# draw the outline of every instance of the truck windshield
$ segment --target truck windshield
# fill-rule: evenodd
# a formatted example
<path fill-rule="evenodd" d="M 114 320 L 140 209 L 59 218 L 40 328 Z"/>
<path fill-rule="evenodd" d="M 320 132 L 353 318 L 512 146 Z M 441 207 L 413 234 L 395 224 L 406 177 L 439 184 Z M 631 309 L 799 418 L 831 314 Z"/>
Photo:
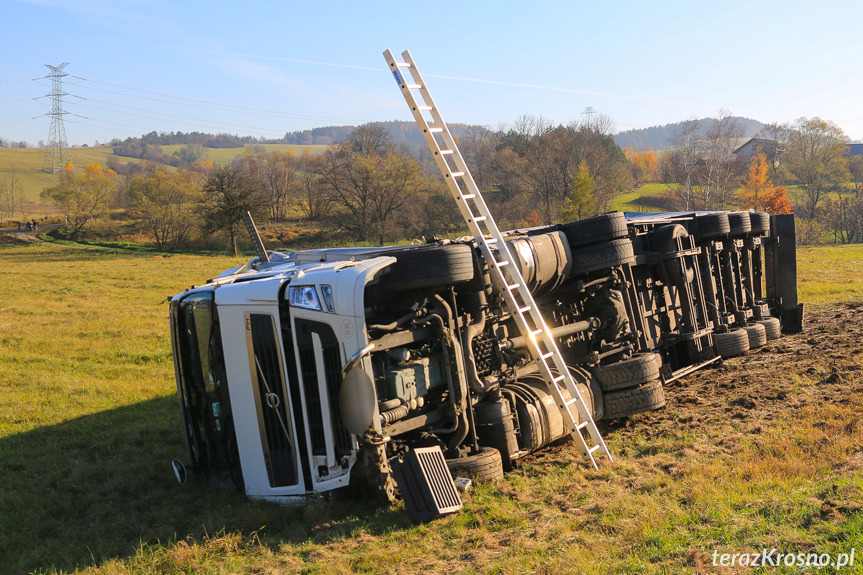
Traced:
<path fill-rule="evenodd" d="M 176 343 L 175 351 L 178 355 L 179 385 L 187 437 L 194 466 L 213 479 L 225 479 L 240 487 L 241 475 L 226 380 L 222 345 L 212 291 L 191 293 L 180 301 L 174 314 Z"/>

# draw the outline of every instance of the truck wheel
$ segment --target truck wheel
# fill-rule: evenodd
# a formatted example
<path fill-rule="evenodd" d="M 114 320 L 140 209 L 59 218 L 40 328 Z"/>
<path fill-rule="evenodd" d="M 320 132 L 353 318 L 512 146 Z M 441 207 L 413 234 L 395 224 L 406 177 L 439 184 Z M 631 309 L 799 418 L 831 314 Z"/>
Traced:
<path fill-rule="evenodd" d="M 617 239 L 601 244 L 580 248 L 571 252 L 572 264 L 570 276 L 575 276 L 594 271 L 606 269 L 616 266 L 635 262 L 633 243 L 628 239 Z"/>
<path fill-rule="evenodd" d="M 744 235 L 750 233 L 752 228 L 749 212 L 736 211 L 738 212 L 731 212 L 728 214 L 728 218 L 730 226 L 730 234 L 735 236 Z"/>
<path fill-rule="evenodd" d="M 604 403 L 605 409 L 603 419 L 613 419 L 625 417 L 659 408 L 665 405 L 665 398 L 661 380 L 657 379 L 634 388 L 604 394 Z"/>
<path fill-rule="evenodd" d="M 766 212 L 750 212 L 749 217 L 750 215 L 751 232 L 752 236 L 765 235 L 770 231 L 770 215 Z"/>
<path fill-rule="evenodd" d="M 559 229 L 567 238 L 571 248 L 575 248 L 616 239 L 629 237 L 625 217 L 622 212 L 612 212 L 560 225 Z"/>
<path fill-rule="evenodd" d="M 468 244 L 448 244 L 446 245 L 424 245 L 380 252 L 380 255 L 390 255 L 397 258 L 397 262 L 392 265 L 382 281 L 388 288 L 402 290 L 445 286 L 470 281 L 474 276 L 473 250 Z"/>
<path fill-rule="evenodd" d="M 770 317 L 757 321 L 756 323 L 764 326 L 766 335 L 768 341 L 777 339 L 781 337 L 781 323 L 779 319 L 774 317 Z"/>
<path fill-rule="evenodd" d="M 756 349 L 761 347 L 767 343 L 766 327 L 760 324 L 757 323 L 743 326 L 743 330 L 748 334 L 749 345 L 749 349 Z"/>
<path fill-rule="evenodd" d="M 661 364 L 660 356 L 655 353 L 639 353 L 628 359 L 605 365 L 600 365 L 591 371 L 599 382 L 601 389 L 606 392 L 640 385 L 658 378 Z"/>
<path fill-rule="evenodd" d="M 694 236 L 697 241 L 705 240 L 723 236 L 730 232 L 730 225 L 727 213 L 714 213 L 712 214 L 704 214 L 695 216 L 695 231 Z"/>
<path fill-rule="evenodd" d="M 503 480 L 504 475 L 501 456 L 499 450 L 489 447 L 481 446 L 476 454 L 456 459 L 445 460 L 453 478 L 458 477 L 465 477 L 481 483 L 496 483 Z"/>
<path fill-rule="evenodd" d="M 737 356 L 742 354 L 749 350 L 749 336 L 747 332 L 741 329 L 735 329 L 725 333 L 718 333 L 714 334 L 714 341 L 717 354 L 724 358 Z"/>
<path fill-rule="evenodd" d="M 689 234 L 685 227 L 679 224 L 672 224 L 659 227 L 653 232 L 654 238 L 654 249 L 663 253 L 674 253 L 678 252 L 678 238 L 688 238 Z M 692 282 L 694 278 L 694 270 L 683 260 L 679 258 L 664 261 L 664 265 L 671 281 L 679 284 Z"/>

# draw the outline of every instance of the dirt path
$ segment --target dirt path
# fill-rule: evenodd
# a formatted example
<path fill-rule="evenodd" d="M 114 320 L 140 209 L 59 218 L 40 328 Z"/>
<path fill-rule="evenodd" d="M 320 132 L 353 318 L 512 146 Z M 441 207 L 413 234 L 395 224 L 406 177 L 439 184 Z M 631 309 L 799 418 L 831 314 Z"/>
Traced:
<path fill-rule="evenodd" d="M 0 229 L 0 243 L 19 245 L 33 243 L 44 242 L 37 236 L 40 233 L 62 227 L 62 224 L 49 224 L 40 227 L 35 231 L 19 231 L 15 228 Z"/>

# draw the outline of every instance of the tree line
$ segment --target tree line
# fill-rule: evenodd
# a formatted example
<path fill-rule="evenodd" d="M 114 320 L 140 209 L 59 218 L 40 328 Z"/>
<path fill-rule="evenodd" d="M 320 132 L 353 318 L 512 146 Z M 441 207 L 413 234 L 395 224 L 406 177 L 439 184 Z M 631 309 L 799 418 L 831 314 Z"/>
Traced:
<path fill-rule="evenodd" d="M 847 158 L 846 138 L 834 124 L 817 118 L 803 118 L 791 124 L 768 126 L 762 136 L 777 143 L 746 162 L 732 153 L 740 143 L 740 127 L 725 113 L 705 129 L 683 122 L 675 133 L 675 147 L 665 152 L 621 150 L 613 139 L 613 121 L 599 114 L 587 121 L 562 125 L 534 116 L 522 116 L 507 129 L 497 130 L 467 125 L 457 142 L 473 176 L 502 228 L 519 228 L 582 218 L 605 212 L 619 194 L 647 183 L 662 184 L 664 193 L 640 200 L 653 208 L 689 210 L 751 208 L 777 213 L 797 212 L 806 237 L 808 228 L 833 232 L 837 241 L 860 241 L 863 231 L 863 185 L 859 158 Z M 250 210 L 264 229 L 307 225 L 341 234 L 350 241 L 377 244 L 427 237 L 466 234 L 466 230 L 429 151 L 395 141 L 384 126 L 372 124 L 353 129 L 345 141 L 320 155 L 247 151 L 225 166 L 194 159 L 175 171 L 153 162 L 122 171 L 92 164 L 80 173 L 68 169 L 57 184 L 43 191 L 42 197 L 59 207 L 71 236 L 80 237 L 89 223 L 111 211 L 134 219 L 159 250 L 195 249 L 219 241 L 236 253 L 240 246 L 242 213 Z"/>
<path fill-rule="evenodd" d="M 677 209 L 722 209 L 732 206 L 765 210 L 771 213 L 796 213 L 798 222 L 798 239 L 804 243 L 821 243 L 830 239 L 843 243 L 863 241 L 863 155 L 850 156 L 849 139 L 836 124 L 818 117 L 810 118 L 802 117 L 793 122 L 768 124 L 758 133 L 757 152 L 751 159 L 731 153 L 741 139 L 740 127 L 725 114 L 721 115 L 706 132 L 698 130 L 697 121 L 681 123 L 673 138 L 674 146 L 656 161 L 656 176 L 667 185 L 666 204 Z"/>

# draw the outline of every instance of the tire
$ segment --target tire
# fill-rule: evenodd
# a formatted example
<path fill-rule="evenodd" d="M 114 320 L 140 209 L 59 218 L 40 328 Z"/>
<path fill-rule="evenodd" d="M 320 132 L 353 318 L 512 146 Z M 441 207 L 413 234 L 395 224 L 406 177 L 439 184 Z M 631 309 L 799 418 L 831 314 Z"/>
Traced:
<path fill-rule="evenodd" d="M 695 224 L 695 232 L 692 234 L 697 241 L 707 240 L 724 236 L 730 232 L 730 225 L 727 213 L 714 213 L 708 214 L 697 215 L 694 220 Z"/>
<path fill-rule="evenodd" d="M 559 229 L 567 238 L 572 249 L 621 238 L 629 237 L 625 217 L 622 212 L 612 212 L 560 225 Z"/>
<path fill-rule="evenodd" d="M 744 235 L 751 232 L 751 224 L 749 212 L 737 211 L 739 212 L 731 212 L 728 214 L 728 218 L 730 226 L 730 234 L 734 236 Z"/>
<path fill-rule="evenodd" d="M 662 382 L 658 379 L 633 388 L 604 394 L 604 405 L 605 409 L 603 419 L 613 419 L 625 417 L 660 408 L 665 405 L 665 397 Z"/>
<path fill-rule="evenodd" d="M 504 474 L 500 452 L 496 449 L 489 447 L 481 446 L 476 454 L 456 459 L 445 460 L 453 478 L 458 477 L 465 477 L 481 483 L 496 483 L 503 480 Z"/>
<path fill-rule="evenodd" d="M 749 350 L 749 336 L 747 332 L 742 329 L 735 329 L 725 333 L 718 333 L 714 334 L 714 341 L 717 354 L 724 358 L 737 356 L 742 354 Z"/>
<path fill-rule="evenodd" d="M 768 341 L 765 326 L 755 323 L 743 327 L 743 329 L 748 335 L 749 345 L 749 349 L 756 349 L 765 345 Z"/>
<path fill-rule="evenodd" d="M 653 233 L 653 248 L 658 251 L 664 253 L 674 253 L 678 252 L 678 238 L 688 238 L 689 234 L 685 227 L 679 224 L 672 224 L 659 227 Z M 664 261 L 664 266 L 668 274 L 671 281 L 678 284 L 692 282 L 694 278 L 694 270 L 680 258 Z"/>
<path fill-rule="evenodd" d="M 635 354 L 632 358 L 605 365 L 600 365 L 591 371 L 598 381 L 602 390 L 607 392 L 637 386 L 658 379 L 661 363 L 660 356 L 655 353 L 641 353 Z"/>
<path fill-rule="evenodd" d="M 770 215 L 766 212 L 750 212 L 751 235 L 756 236 L 769 234 L 770 229 Z"/>
<path fill-rule="evenodd" d="M 627 238 L 614 240 L 604 243 L 573 250 L 571 254 L 572 260 L 571 277 L 594 271 L 606 269 L 616 266 L 635 262 L 633 243 Z"/>
<path fill-rule="evenodd" d="M 764 326 L 766 335 L 768 341 L 778 339 L 781 337 L 781 323 L 779 319 L 774 317 L 770 317 L 757 321 L 756 323 Z"/>
<path fill-rule="evenodd" d="M 382 281 L 388 289 L 403 290 L 446 286 L 456 283 L 462 283 L 472 280 L 474 276 L 473 250 L 468 244 L 448 244 L 446 245 L 425 245 L 379 252 L 379 255 L 392 255 L 398 260 L 392 265 Z"/>

